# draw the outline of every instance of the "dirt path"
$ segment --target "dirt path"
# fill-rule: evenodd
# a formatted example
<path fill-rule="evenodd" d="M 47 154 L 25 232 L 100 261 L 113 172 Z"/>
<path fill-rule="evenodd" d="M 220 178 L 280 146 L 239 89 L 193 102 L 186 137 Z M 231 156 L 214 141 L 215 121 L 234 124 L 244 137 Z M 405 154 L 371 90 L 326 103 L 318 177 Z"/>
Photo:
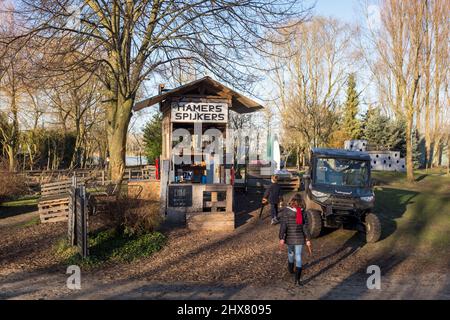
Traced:
<path fill-rule="evenodd" d="M 7 232 L 7 229 L 9 229 L 17 227 L 27 223 L 31 220 L 35 218 L 38 218 L 39 216 L 38 212 L 32 212 L 23 214 L 0 219 L 0 232 Z"/>
<path fill-rule="evenodd" d="M 65 234 L 64 224 L 41 225 L 22 228 L 27 235 L 18 249 L 12 245 L 19 237 L 16 230 L 2 235 L 4 243 L 0 244 L 0 298 L 21 299 L 192 299 L 200 298 L 231 299 L 395 299 L 450 299 L 449 257 L 416 251 L 412 248 L 398 247 L 386 248 L 385 239 L 376 244 L 364 244 L 354 231 L 342 230 L 331 232 L 313 241 L 314 253 L 311 258 L 304 254 L 304 285 L 301 289 L 293 285 L 293 280 L 286 270 L 286 252 L 280 252 L 277 243 L 278 227 L 269 225 L 269 219 L 259 220 L 256 199 L 239 199 L 255 211 L 240 213 L 240 220 L 245 223 L 229 235 L 189 232 L 183 229 L 170 231 L 168 245 L 161 251 L 148 258 L 133 263 L 108 267 L 92 272 L 82 271 L 82 290 L 71 291 L 66 288 L 66 266 L 57 263 L 52 255 L 51 243 Z M 367 267 L 373 264 L 380 266 L 382 274 L 380 290 L 367 290 Z"/>

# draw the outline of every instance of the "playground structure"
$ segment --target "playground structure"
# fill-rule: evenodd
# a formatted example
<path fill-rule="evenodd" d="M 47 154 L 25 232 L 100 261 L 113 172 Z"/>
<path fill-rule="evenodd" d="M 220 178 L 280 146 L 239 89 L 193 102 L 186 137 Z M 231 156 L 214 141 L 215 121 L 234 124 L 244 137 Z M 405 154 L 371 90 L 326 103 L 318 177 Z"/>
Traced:
<path fill-rule="evenodd" d="M 347 140 L 344 144 L 344 149 L 352 151 L 357 151 L 364 152 L 368 153 L 371 159 L 371 166 L 372 170 L 390 171 L 406 172 L 405 162 L 405 158 L 401 157 L 399 151 L 381 150 L 377 150 L 372 146 L 365 140 Z"/>

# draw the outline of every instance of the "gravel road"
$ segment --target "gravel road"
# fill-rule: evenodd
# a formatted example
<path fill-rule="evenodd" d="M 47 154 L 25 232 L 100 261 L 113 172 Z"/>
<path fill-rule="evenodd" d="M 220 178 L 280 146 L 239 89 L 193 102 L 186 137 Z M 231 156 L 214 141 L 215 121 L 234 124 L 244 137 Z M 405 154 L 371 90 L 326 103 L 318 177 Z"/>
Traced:
<path fill-rule="evenodd" d="M 313 241 L 313 256 L 304 255 L 304 284 L 301 288 L 294 286 L 292 276 L 287 272 L 285 251 L 280 251 L 277 240 L 278 226 L 270 226 L 270 218 L 258 219 L 258 198 L 240 196 L 237 202 L 245 204 L 245 208 L 237 211 L 239 227 L 232 233 L 225 235 L 193 232 L 183 229 L 168 230 L 168 244 L 159 252 L 150 257 L 127 264 L 108 266 L 92 271 L 82 270 L 82 290 L 69 290 L 66 286 L 66 266 L 55 258 L 53 244 L 66 233 L 65 223 L 35 225 L 19 228 L 1 228 L 2 240 L 0 244 L 0 299 L 6 299 L 406 299 L 450 299 L 450 279 L 448 275 L 450 258 L 448 254 L 423 252 L 407 247 L 386 248 L 382 241 L 375 244 L 365 244 L 353 230 L 338 230 L 328 233 Z M 381 270 L 381 289 L 368 290 L 366 283 L 368 277 L 367 270 L 368 265 L 378 265 Z M 0 221 L 0 225 L 6 225 L 8 217 Z"/>

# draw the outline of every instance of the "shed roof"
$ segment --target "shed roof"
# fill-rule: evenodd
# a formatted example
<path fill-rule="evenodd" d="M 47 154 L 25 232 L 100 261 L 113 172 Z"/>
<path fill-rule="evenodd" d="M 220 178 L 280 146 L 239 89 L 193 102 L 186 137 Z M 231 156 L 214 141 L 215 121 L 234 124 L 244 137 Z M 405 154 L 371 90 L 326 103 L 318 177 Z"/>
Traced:
<path fill-rule="evenodd" d="M 200 95 L 217 96 L 225 98 L 231 98 L 231 105 L 230 109 L 239 113 L 250 113 L 264 108 L 262 105 L 247 97 L 231 89 L 207 76 L 200 79 L 198 79 L 189 83 L 164 92 L 139 102 L 134 105 L 133 110 L 138 111 L 144 108 L 154 105 L 174 96 L 191 95 Z"/>

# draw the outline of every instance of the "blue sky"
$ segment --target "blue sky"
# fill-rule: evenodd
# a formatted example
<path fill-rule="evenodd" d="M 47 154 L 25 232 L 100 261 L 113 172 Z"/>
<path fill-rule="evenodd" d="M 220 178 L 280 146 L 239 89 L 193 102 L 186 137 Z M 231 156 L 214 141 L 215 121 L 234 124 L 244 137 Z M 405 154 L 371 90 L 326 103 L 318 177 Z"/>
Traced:
<path fill-rule="evenodd" d="M 324 16 L 330 16 L 348 23 L 355 23 L 359 16 L 358 11 L 360 7 L 361 0 L 305 0 L 305 7 L 312 6 L 315 2 L 315 6 L 312 13 L 315 16 L 319 15 Z M 147 108 L 137 113 L 138 117 L 133 117 L 132 121 L 133 129 L 137 129 L 139 131 L 150 118 L 154 111 L 152 108 Z M 148 86 L 149 91 L 156 90 L 156 85 Z M 157 94 L 155 92 L 147 92 L 147 95 Z M 259 96 L 261 92 L 254 92 L 255 96 Z M 260 97 L 264 99 L 269 97 Z M 264 101 L 261 101 L 264 105 Z"/>
<path fill-rule="evenodd" d="M 356 14 L 356 10 L 360 2 L 356 0 L 317 0 L 316 5 L 314 9 L 314 13 L 318 15 L 331 16 L 338 18 L 347 22 L 353 22 Z"/>

